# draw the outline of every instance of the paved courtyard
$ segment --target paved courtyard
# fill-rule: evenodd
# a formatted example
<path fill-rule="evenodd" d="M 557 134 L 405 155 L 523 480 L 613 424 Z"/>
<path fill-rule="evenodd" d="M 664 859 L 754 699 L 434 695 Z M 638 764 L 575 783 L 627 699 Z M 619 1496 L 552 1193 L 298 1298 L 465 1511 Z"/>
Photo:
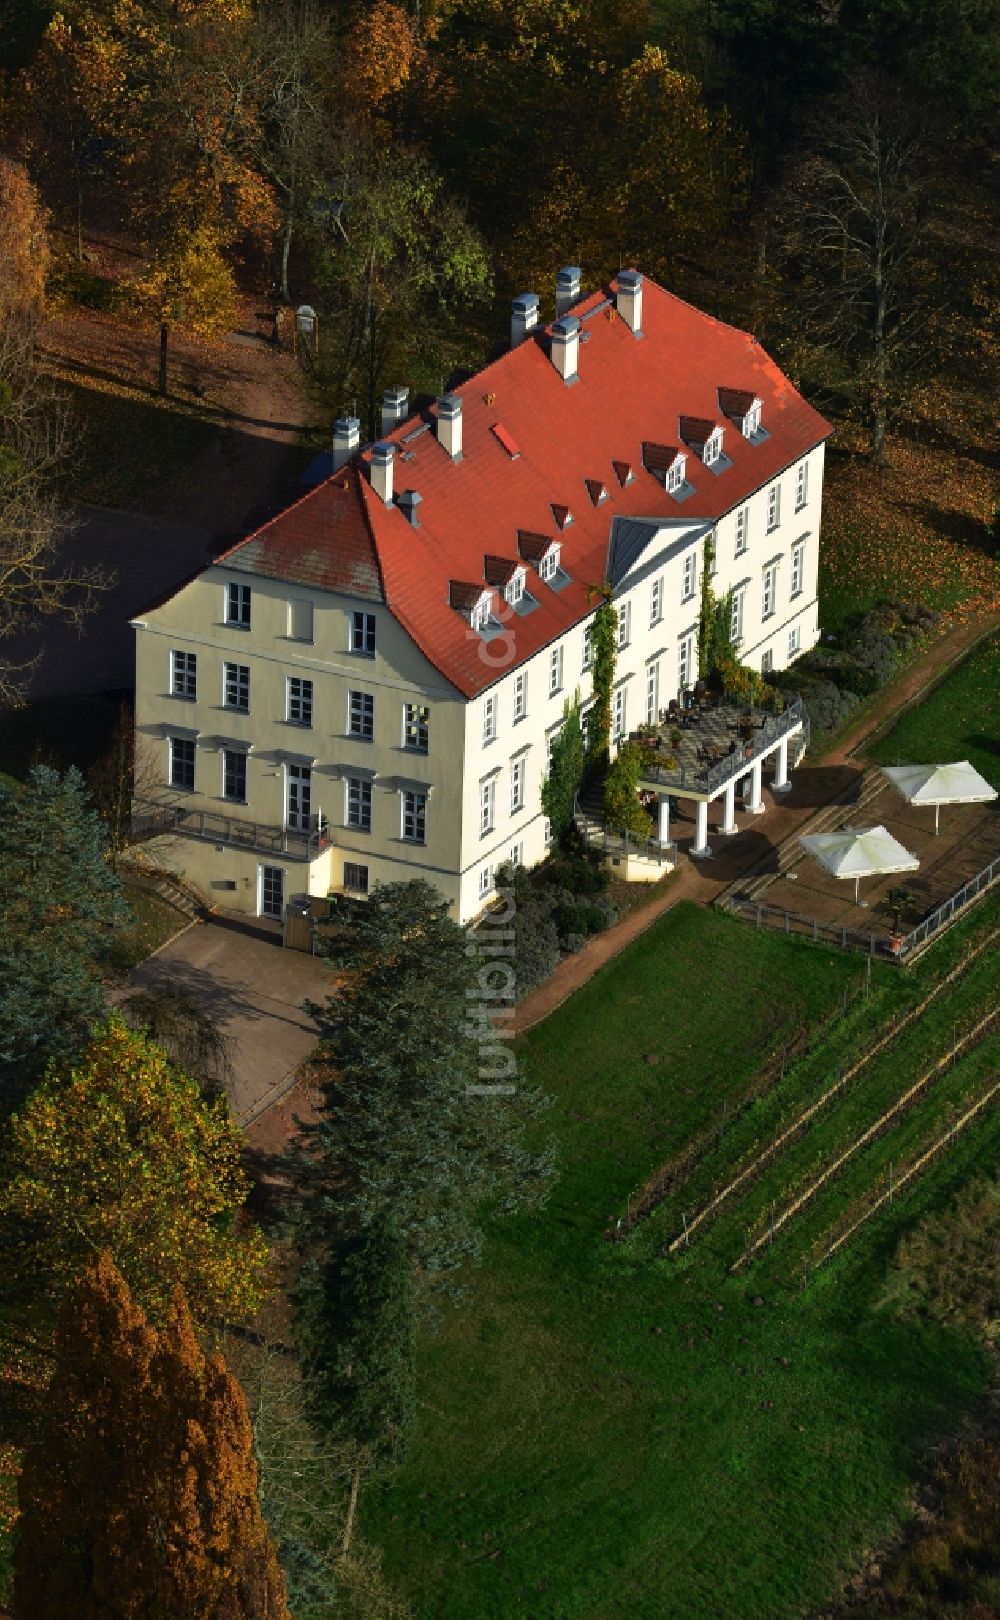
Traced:
<path fill-rule="evenodd" d="M 162 988 L 180 992 L 208 1012 L 231 1042 L 232 1066 L 231 1096 L 234 1112 L 241 1121 L 255 1118 L 270 1098 L 282 1095 L 285 1082 L 317 1043 L 316 1025 L 301 1009 L 305 999 L 324 1000 L 332 981 L 330 969 L 318 958 L 283 948 L 279 941 L 220 919 L 189 927 L 131 974 L 130 987 L 136 989 Z"/>

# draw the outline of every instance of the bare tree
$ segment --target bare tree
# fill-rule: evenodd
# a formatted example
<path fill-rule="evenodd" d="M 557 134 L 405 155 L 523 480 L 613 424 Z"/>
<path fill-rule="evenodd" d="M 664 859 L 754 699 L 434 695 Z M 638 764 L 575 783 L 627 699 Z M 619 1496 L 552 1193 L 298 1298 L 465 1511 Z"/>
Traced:
<path fill-rule="evenodd" d="M 791 319 L 805 338 L 840 364 L 842 384 L 853 390 L 868 433 L 872 460 L 882 461 L 890 418 L 903 400 L 907 380 L 920 366 L 923 336 L 932 305 L 935 277 L 927 274 L 928 227 L 932 194 L 922 135 L 913 111 L 871 77 L 861 77 L 816 127 L 816 149 L 799 163 L 783 196 L 785 275 L 790 287 Z"/>
<path fill-rule="evenodd" d="M 60 484 L 72 459 L 76 437 L 64 397 L 34 364 L 34 327 L 30 316 L 0 313 L 0 708 L 21 702 L 37 658 L 25 658 L 10 651 L 10 640 L 42 617 L 55 616 L 79 624 L 93 602 L 94 592 L 110 582 L 100 569 L 63 564 L 62 554 L 74 523 L 59 494 Z"/>

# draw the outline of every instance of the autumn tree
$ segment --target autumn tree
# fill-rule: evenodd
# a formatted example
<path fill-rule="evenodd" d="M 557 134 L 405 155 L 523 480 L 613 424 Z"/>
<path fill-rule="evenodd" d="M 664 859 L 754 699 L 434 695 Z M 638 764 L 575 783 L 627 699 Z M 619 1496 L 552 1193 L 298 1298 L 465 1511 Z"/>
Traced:
<path fill-rule="evenodd" d="M 491 1006 L 492 972 L 477 962 L 465 931 L 449 917 L 447 902 L 427 883 L 415 881 L 379 887 L 363 907 L 336 900 L 324 950 L 342 976 L 325 1005 L 313 1009 L 321 1030 L 320 1103 L 316 1121 L 303 1122 L 288 1165 L 298 1196 L 293 1213 L 295 1240 L 302 1254 L 313 1258 L 335 1229 L 350 1233 L 391 1212 L 420 1293 L 453 1287 L 456 1269 L 480 1255 L 484 1205 L 503 1211 L 543 1200 L 552 1173 L 551 1148 L 526 1147 L 522 1136 L 538 1119 L 545 1100 L 515 1076 L 500 1088 L 484 1075 L 480 1036 Z"/>
<path fill-rule="evenodd" d="M 34 320 L 44 311 L 46 277 L 49 269 L 50 255 L 45 213 L 40 203 L 36 189 L 23 166 L 0 156 L 0 316 Z"/>
<path fill-rule="evenodd" d="M 73 768 L 64 776 L 42 765 L 33 768 L 23 789 L 0 786 L 0 1117 L 19 1106 L 51 1057 L 65 1059 L 81 1046 L 105 1009 L 100 977 L 113 936 L 130 919 L 119 882 L 106 863 L 104 830 L 87 800 L 81 776 Z"/>
<path fill-rule="evenodd" d="M 250 1181 L 241 1165 L 243 1141 L 223 1098 L 204 1099 L 196 1084 L 171 1065 L 163 1052 L 116 1018 L 98 1029 L 74 1063 L 53 1064 L 40 1086 L 9 1124 L 0 1159 L 0 1245 L 6 1254 L 1 1290 L 12 1315 L 43 1342 L 66 1289 L 89 1255 L 106 1248 L 140 1304 L 158 1321 L 164 1321 L 175 1284 L 182 1287 L 198 1319 L 243 1320 L 263 1298 L 267 1249 L 261 1233 L 241 1218 Z"/>
<path fill-rule="evenodd" d="M 27 1448 L 19 1485 L 20 1515 L 15 1561 L 15 1608 L 20 1620 L 193 1620 L 290 1620 L 282 1575 L 258 1502 L 252 1431 L 242 1391 L 220 1356 L 206 1357 L 199 1347 L 183 1296 L 177 1289 L 161 1329 L 151 1325 L 106 1250 L 88 1263 L 66 1289 L 55 1334 L 55 1368 L 44 1402 L 39 1431 Z"/>

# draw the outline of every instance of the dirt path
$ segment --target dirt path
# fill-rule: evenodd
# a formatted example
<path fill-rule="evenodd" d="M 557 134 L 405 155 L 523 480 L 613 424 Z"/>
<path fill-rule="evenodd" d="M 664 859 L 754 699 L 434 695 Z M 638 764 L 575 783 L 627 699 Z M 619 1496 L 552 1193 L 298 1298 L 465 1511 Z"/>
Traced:
<path fill-rule="evenodd" d="M 550 978 L 519 1005 L 515 1020 L 516 1033 L 522 1034 L 546 1018 L 600 969 L 682 899 L 710 905 L 729 884 L 755 867 L 768 847 L 777 848 L 820 808 L 862 773 L 863 743 L 940 679 L 996 621 L 982 618 L 954 627 L 933 644 L 901 680 L 886 690 L 863 718 L 848 728 L 837 744 L 814 765 L 805 765 L 793 774 L 793 791 L 777 800 L 765 790 L 766 815 L 731 842 L 713 838 L 717 856 L 710 861 L 696 863 L 686 858 L 666 883 L 665 892 L 614 927 L 595 937 L 582 951 L 563 959 Z"/>

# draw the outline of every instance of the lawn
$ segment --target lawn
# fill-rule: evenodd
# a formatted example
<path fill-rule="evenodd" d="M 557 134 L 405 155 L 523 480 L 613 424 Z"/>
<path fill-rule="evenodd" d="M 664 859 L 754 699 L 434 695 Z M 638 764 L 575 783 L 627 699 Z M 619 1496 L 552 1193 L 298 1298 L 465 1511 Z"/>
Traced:
<path fill-rule="evenodd" d="M 679 1263 L 660 1261 L 642 1229 L 629 1244 L 610 1246 L 601 1234 L 648 1174 L 745 1092 L 757 1067 L 796 1027 L 829 1016 L 862 976 L 859 959 L 752 931 L 726 915 L 680 904 L 521 1043 L 526 1070 L 553 1097 L 552 1123 L 560 1141 L 561 1175 L 546 1211 L 492 1228 L 483 1270 L 470 1281 L 470 1301 L 421 1342 L 419 1428 L 408 1467 L 367 1496 L 367 1532 L 386 1549 L 386 1568 L 417 1616 L 715 1620 L 779 1620 L 823 1599 L 867 1546 L 892 1525 L 926 1448 L 985 1387 L 986 1360 L 969 1340 L 927 1322 L 913 1323 L 876 1310 L 894 1232 L 984 1153 L 985 1128 L 938 1170 L 877 1235 L 807 1289 L 769 1270 L 730 1279 L 709 1246 L 694 1245 Z M 902 1006 L 956 949 L 957 931 L 912 974 L 876 967 L 869 1000 L 844 1020 L 853 1030 Z"/>
<path fill-rule="evenodd" d="M 865 750 L 869 758 L 883 764 L 911 763 L 928 764 L 966 759 L 995 787 L 1000 788 L 1000 635 L 995 634 L 979 645 L 921 704 L 904 715 L 890 733 Z"/>
<path fill-rule="evenodd" d="M 112 965 L 117 971 L 126 972 L 145 959 L 187 925 L 187 918 L 154 895 L 126 881 L 122 884 L 124 897 L 136 920 L 116 937 L 112 951 Z"/>

